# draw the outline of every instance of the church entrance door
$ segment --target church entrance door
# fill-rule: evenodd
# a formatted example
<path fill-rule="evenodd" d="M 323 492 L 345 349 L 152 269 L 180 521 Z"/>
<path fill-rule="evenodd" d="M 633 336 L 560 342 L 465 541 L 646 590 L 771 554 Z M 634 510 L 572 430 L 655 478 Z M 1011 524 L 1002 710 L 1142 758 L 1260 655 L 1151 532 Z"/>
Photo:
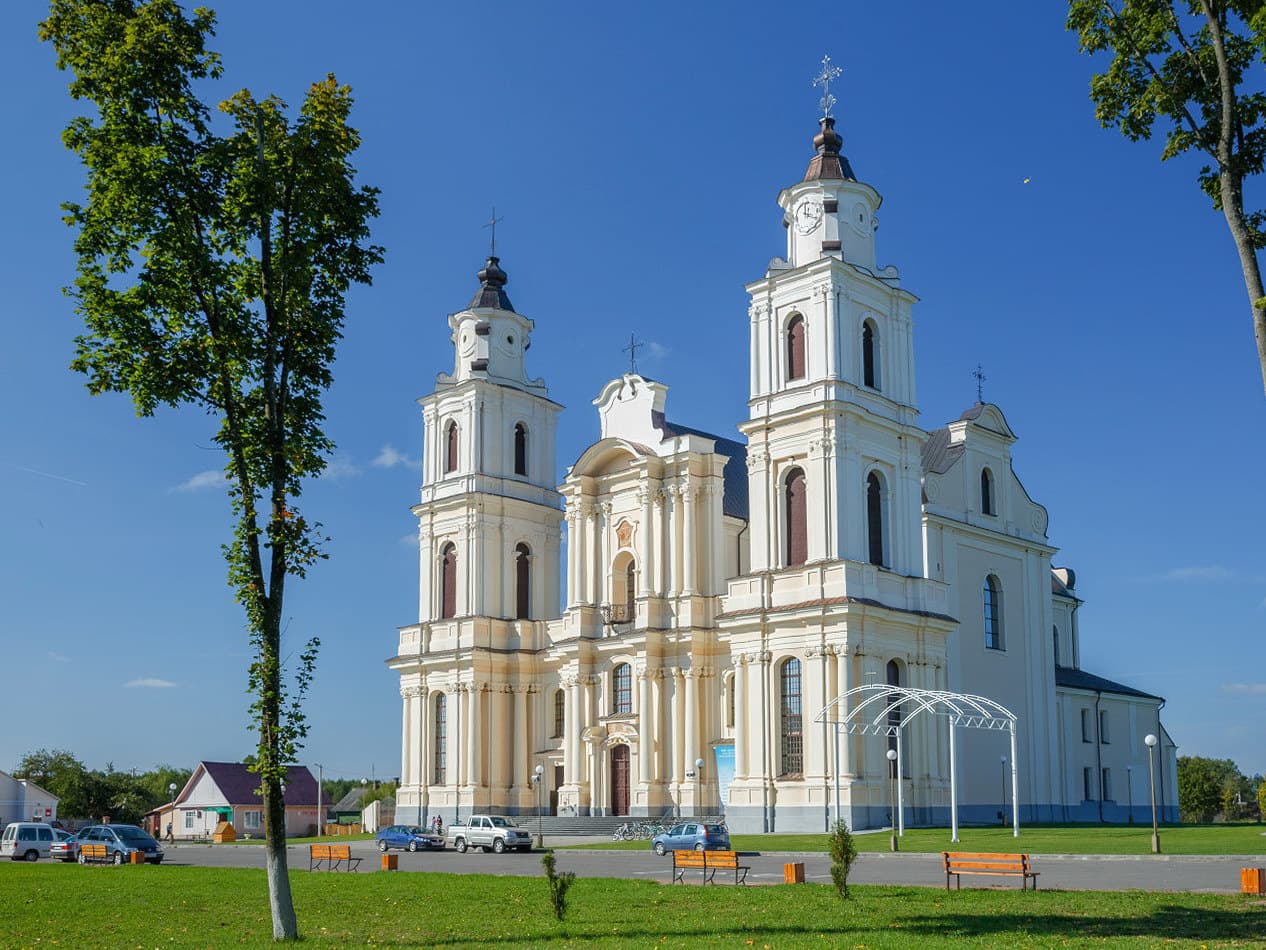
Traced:
<path fill-rule="evenodd" d="M 610 754 L 611 777 L 611 815 L 620 816 L 627 815 L 629 808 L 629 769 L 630 759 L 628 746 L 621 744 L 613 747 Z"/>

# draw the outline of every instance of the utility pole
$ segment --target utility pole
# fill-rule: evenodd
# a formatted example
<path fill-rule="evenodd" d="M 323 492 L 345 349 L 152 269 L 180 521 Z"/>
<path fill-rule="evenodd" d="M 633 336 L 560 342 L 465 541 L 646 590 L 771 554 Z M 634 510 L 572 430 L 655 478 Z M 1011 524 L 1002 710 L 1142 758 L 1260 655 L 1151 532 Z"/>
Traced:
<path fill-rule="evenodd" d="M 318 837 L 322 836 L 324 823 L 323 816 L 322 802 L 323 788 L 323 764 L 315 763 L 319 771 L 318 786 L 317 811 L 317 833 Z"/>

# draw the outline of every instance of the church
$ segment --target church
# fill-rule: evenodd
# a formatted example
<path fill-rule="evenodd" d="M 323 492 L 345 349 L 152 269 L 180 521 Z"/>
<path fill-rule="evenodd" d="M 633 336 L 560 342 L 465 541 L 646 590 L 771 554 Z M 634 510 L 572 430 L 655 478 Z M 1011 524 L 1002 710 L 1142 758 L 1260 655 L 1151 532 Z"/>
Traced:
<path fill-rule="evenodd" d="M 837 814 L 859 830 L 891 824 L 897 786 L 903 824 L 950 824 L 951 798 L 963 823 L 1151 820 L 1149 764 L 1161 818 L 1177 820 L 1176 749 L 1159 718 L 1164 699 L 1082 670 L 1075 572 L 1054 565 L 1046 508 L 1030 497 L 1012 467 L 1013 432 L 999 406 L 978 402 L 941 429 L 921 429 L 915 401 L 914 304 L 895 267 L 878 265 L 874 242 L 881 195 L 854 175 L 826 99 L 806 171 L 778 194 L 785 248 L 746 289 L 750 296 L 750 401 L 735 434 L 711 434 L 673 418 L 667 384 L 631 372 L 608 382 L 594 400 L 601 432 L 556 485 L 555 435 L 562 409 L 526 365 L 534 322 L 513 308 L 498 257 L 489 257 L 470 305 L 448 317 L 455 362 L 423 399 L 424 460 L 418 504 L 419 621 L 402 628 L 389 667 L 401 676 L 402 758 L 397 820 L 423 822 L 478 812 L 607 816 L 723 815 L 732 831 L 824 831 Z M 832 722 L 863 686 L 984 697 L 1010 714 L 1015 741 L 988 730 L 959 729 L 943 714 L 910 717 L 898 762 L 890 762 L 891 732 L 837 732 Z"/>

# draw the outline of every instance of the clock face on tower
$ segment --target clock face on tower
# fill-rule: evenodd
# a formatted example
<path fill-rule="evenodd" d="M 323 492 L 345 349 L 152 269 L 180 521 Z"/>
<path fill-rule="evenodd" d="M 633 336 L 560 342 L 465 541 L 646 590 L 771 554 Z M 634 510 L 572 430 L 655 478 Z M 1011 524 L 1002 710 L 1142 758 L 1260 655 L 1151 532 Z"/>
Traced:
<path fill-rule="evenodd" d="M 807 235 L 817 229 L 823 218 L 823 207 L 819 201 L 810 199 L 803 202 L 797 206 L 794 215 L 795 225 L 799 233 Z"/>

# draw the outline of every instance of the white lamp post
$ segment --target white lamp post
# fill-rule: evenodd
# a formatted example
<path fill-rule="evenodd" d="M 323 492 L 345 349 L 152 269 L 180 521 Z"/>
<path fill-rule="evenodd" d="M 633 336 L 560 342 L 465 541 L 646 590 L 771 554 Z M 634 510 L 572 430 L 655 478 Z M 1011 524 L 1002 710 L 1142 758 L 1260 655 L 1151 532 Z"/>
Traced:
<path fill-rule="evenodd" d="M 1000 755 L 1001 775 L 1001 799 L 1002 805 L 1001 816 L 1002 824 L 1005 828 L 1006 822 L 1007 801 L 1006 788 L 1006 768 L 1008 760 L 1006 755 Z"/>
<path fill-rule="evenodd" d="M 536 841 L 536 846 L 538 850 L 543 850 L 542 817 L 543 809 L 542 802 L 544 766 L 538 763 L 535 767 L 532 781 L 536 785 L 537 793 L 538 829 Z"/>
<path fill-rule="evenodd" d="M 1157 818 L 1154 768 L 1154 752 L 1158 741 L 1155 734 L 1147 734 L 1144 741 L 1148 749 L 1149 783 L 1151 803 L 1152 821 L 1152 853 L 1161 853 Z"/>
<path fill-rule="evenodd" d="M 174 843 L 174 833 L 176 812 L 175 803 L 175 799 L 177 787 L 176 783 L 172 782 L 168 787 L 172 802 L 168 826 L 168 841 Z"/>
<path fill-rule="evenodd" d="M 1134 824 L 1133 807 L 1132 765 L 1126 765 L 1127 775 L 1127 788 L 1129 805 L 1128 824 Z"/>
<path fill-rule="evenodd" d="M 895 749 L 889 749 L 886 754 L 889 763 L 890 779 L 890 803 L 892 810 L 892 829 L 890 839 L 890 849 L 894 852 L 898 851 L 897 821 L 896 810 L 896 765 L 897 753 Z"/>

